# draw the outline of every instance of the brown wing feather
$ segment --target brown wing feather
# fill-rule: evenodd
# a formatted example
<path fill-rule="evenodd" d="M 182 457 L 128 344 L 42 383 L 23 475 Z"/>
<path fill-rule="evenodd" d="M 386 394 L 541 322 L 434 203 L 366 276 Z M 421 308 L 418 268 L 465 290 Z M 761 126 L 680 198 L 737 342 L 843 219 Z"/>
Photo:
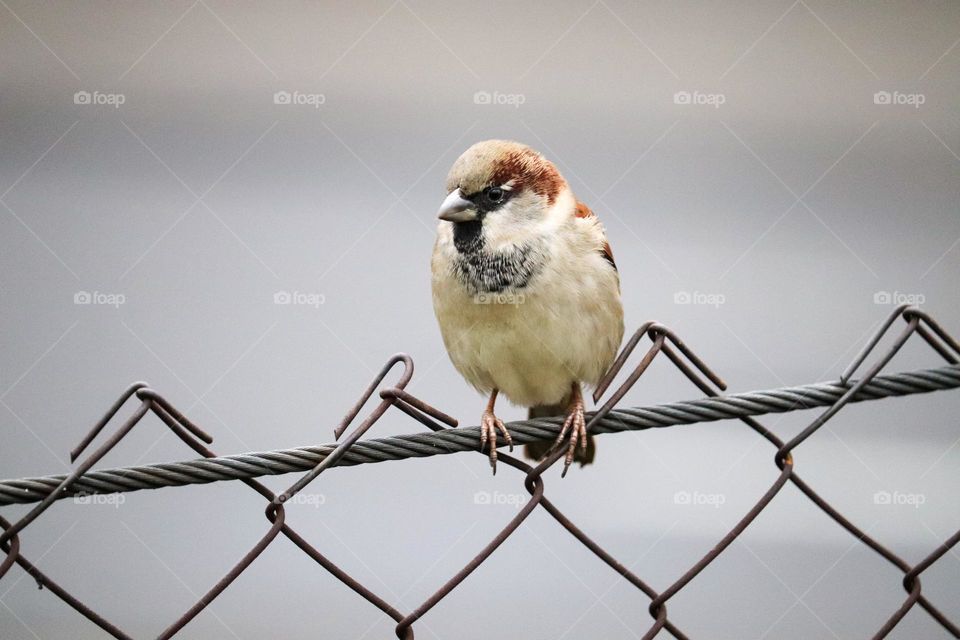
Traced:
<path fill-rule="evenodd" d="M 578 218 L 587 218 L 596 217 L 596 214 L 585 204 L 578 201 L 576 206 L 575 215 Z M 616 264 L 609 243 L 605 240 L 601 251 L 605 259 L 617 270 Z"/>

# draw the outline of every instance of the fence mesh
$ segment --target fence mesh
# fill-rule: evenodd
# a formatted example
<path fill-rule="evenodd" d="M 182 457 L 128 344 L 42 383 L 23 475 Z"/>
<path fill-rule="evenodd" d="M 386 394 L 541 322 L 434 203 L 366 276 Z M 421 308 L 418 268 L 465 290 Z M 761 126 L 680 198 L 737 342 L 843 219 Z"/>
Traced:
<path fill-rule="evenodd" d="M 738 538 L 789 482 L 838 524 L 900 571 L 907 596 L 870 637 L 876 640 L 886 637 L 917 604 L 951 635 L 960 639 L 960 628 L 923 595 L 920 576 L 960 541 L 959 530 L 913 566 L 848 520 L 797 474 L 791 453 L 849 403 L 960 387 L 960 345 L 927 314 L 916 307 L 901 306 L 890 315 L 837 382 L 724 396 L 725 383 L 670 329 L 657 323 L 646 323 L 635 332 L 596 391 L 593 399 L 603 398 L 644 338 L 652 342 L 639 362 L 588 421 L 588 430 L 598 433 L 669 426 L 724 419 L 738 419 L 775 448 L 776 480 L 713 548 L 661 592 L 656 590 L 592 539 L 545 496 L 543 473 L 565 454 L 559 446 L 535 466 L 501 453 L 498 460 L 520 472 L 530 498 L 507 525 L 469 562 L 415 609 L 404 613 L 331 561 L 286 522 L 284 504 L 333 465 L 352 465 L 480 449 L 479 428 L 458 429 L 456 420 L 405 390 L 413 375 L 413 360 L 403 353 L 391 357 L 335 431 L 339 444 L 219 458 L 208 446 L 213 439 L 146 383 L 132 384 L 70 454 L 74 463 L 132 398 L 140 402 L 131 415 L 68 475 L 0 481 L 0 505 L 35 503 L 34 507 L 14 523 L 0 517 L 1 581 L 14 564 L 113 638 L 126 639 L 132 637 L 72 595 L 21 553 L 21 538 L 27 528 L 59 499 L 81 494 L 109 493 L 228 480 L 239 480 L 264 497 L 268 529 L 256 544 L 214 585 L 157 637 L 164 639 L 175 636 L 238 577 L 282 534 L 307 556 L 395 622 L 397 638 L 413 639 L 415 624 L 497 550 L 538 506 L 603 562 L 649 598 L 650 627 L 644 630 L 643 640 L 652 639 L 665 630 L 680 640 L 688 638 L 677 621 L 669 618 L 667 604 Z M 202 459 L 182 462 L 92 472 L 92 467 L 149 413 L 154 414 Z M 707 397 L 697 400 L 643 408 L 616 407 L 661 352 Z M 948 364 L 934 369 L 888 375 L 881 373 L 905 343 L 916 333 Z M 810 424 L 786 443 L 762 425 L 756 415 L 825 407 Z M 393 407 L 432 430 L 427 433 L 361 441 L 361 437 Z M 516 443 L 553 439 L 560 430 L 558 418 L 520 421 L 507 425 Z M 858 379 L 853 377 L 899 318 L 907 324 L 878 359 Z M 276 494 L 254 478 L 258 476 L 307 471 L 284 492 Z M 376 391 L 380 400 L 372 411 L 340 441 Z M 399 364 L 403 369 L 397 383 L 381 387 L 385 378 Z"/>

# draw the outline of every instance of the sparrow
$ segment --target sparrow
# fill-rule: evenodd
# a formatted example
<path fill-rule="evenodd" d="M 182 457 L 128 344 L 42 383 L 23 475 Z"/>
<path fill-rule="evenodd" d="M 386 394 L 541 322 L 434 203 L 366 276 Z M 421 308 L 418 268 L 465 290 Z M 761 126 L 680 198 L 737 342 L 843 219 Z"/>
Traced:
<path fill-rule="evenodd" d="M 593 462 L 596 447 L 586 429 L 583 387 L 595 387 L 613 362 L 624 333 L 619 276 L 603 226 L 591 210 L 577 199 L 555 166 L 534 149 L 514 141 L 490 140 L 474 144 L 453 163 L 446 181 L 446 196 L 438 212 L 439 223 L 431 261 L 433 306 L 445 347 L 454 366 L 467 382 L 489 398 L 481 417 L 481 452 L 489 444 L 489 459 L 494 475 L 496 471 L 498 431 L 512 452 L 512 437 L 494 411 L 500 393 L 515 405 L 528 407 L 530 418 L 565 416 L 562 428 L 555 442 L 527 444 L 525 454 L 539 460 L 567 440 L 563 475 L 575 459 L 582 466 Z"/>

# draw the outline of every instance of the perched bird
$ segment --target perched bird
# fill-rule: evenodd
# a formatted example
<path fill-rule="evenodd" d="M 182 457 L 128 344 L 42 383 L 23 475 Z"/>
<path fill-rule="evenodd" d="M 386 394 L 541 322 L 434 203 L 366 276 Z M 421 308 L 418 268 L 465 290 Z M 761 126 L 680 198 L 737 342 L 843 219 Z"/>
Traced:
<path fill-rule="evenodd" d="M 584 465 L 593 461 L 596 447 L 586 431 L 582 385 L 596 386 L 613 361 L 624 332 L 618 272 L 601 223 L 587 206 L 578 201 L 555 166 L 532 148 L 513 141 L 491 140 L 474 144 L 455 161 L 447 176 L 447 195 L 440 208 L 438 231 L 431 262 L 433 306 L 448 354 L 459 373 L 489 400 L 481 418 L 481 451 L 489 443 L 490 464 L 496 473 L 498 430 L 512 450 L 512 437 L 493 411 L 500 392 L 514 404 L 530 407 L 530 417 L 566 416 L 556 443 L 527 444 L 526 453 L 537 460 L 568 438 L 564 474 L 574 459 Z"/>

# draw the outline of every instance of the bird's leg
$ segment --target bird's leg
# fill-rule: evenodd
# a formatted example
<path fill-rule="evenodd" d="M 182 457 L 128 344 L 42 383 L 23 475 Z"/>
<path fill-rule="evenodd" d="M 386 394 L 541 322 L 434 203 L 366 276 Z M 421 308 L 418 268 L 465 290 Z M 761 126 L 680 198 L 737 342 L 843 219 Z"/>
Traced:
<path fill-rule="evenodd" d="M 494 414 L 494 408 L 499 390 L 495 388 L 491 394 L 484 412 L 481 419 L 481 436 L 480 449 L 482 452 L 489 440 L 489 459 L 494 476 L 496 472 L 497 452 L 496 448 L 497 442 L 498 430 L 502 433 L 511 451 L 513 450 L 513 446 L 512 437 L 502 421 Z"/>
<path fill-rule="evenodd" d="M 571 398 L 566 417 L 554 446 L 558 446 L 569 435 L 569 442 L 565 459 L 562 477 L 566 475 L 568 469 L 573 461 L 576 450 L 579 445 L 581 452 L 586 452 L 588 439 L 588 434 L 586 429 L 585 410 L 581 389 L 578 381 L 572 384 Z"/>

